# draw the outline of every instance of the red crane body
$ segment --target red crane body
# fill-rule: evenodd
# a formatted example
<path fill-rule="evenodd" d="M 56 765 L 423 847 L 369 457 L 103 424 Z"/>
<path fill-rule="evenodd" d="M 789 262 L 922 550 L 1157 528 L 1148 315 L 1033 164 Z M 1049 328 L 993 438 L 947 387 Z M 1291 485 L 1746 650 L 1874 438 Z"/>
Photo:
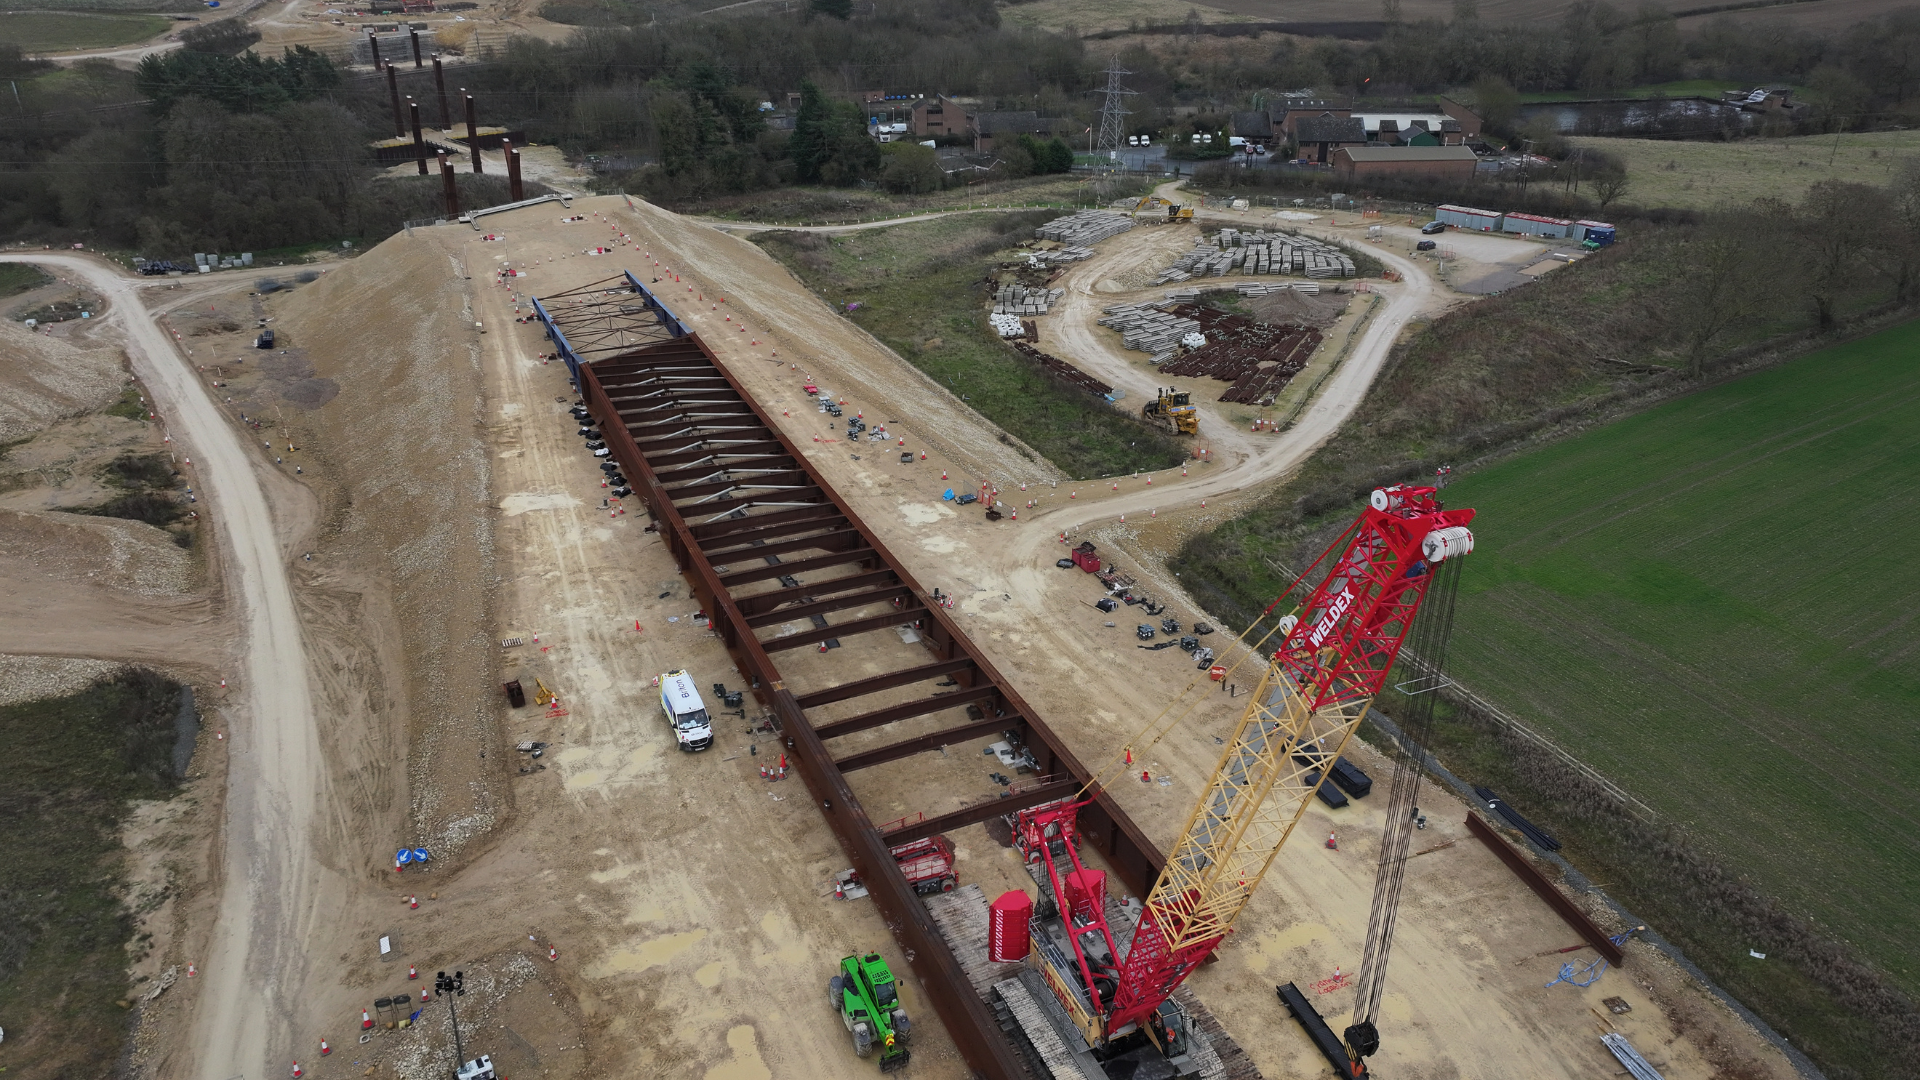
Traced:
<path fill-rule="evenodd" d="M 1115 966 L 1107 958 L 1120 956 L 1104 913 L 1104 887 L 1095 894 L 1076 850 L 1074 819 L 1082 802 L 1052 804 L 1020 813 L 1015 840 L 1031 861 L 1044 858 L 1061 916 L 1074 947 L 1073 967 L 1098 1025 L 1101 1044 L 1141 1023 L 1159 1035 L 1154 1020 L 1174 989 L 1218 947 L 1272 858 L 1285 831 L 1251 865 L 1242 860 L 1231 873 L 1224 873 L 1275 780 L 1260 789 L 1226 774 L 1250 771 L 1274 756 L 1267 747 L 1258 760 L 1231 747 L 1147 903 L 1126 954 Z M 1374 491 L 1369 507 L 1315 565 L 1339 548 L 1338 558 L 1295 616 L 1280 622 L 1284 639 L 1273 656 L 1267 686 L 1282 684 L 1306 716 L 1337 709 L 1352 714 L 1347 732 L 1383 685 L 1433 577 L 1432 564 L 1472 550 L 1472 509 L 1442 509 L 1431 487 L 1398 486 Z M 1063 877 L 1055 859 L 1069 859 L 1074 870 Z M 1051 979 L 1064 1002 L 1072 990 Z"/>

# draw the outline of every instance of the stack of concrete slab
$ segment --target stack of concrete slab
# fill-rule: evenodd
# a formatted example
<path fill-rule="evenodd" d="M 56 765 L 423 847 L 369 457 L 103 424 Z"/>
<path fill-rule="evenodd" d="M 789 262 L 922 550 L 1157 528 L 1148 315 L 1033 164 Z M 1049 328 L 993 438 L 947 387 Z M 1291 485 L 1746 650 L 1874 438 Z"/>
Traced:
<path fill-rule="evenodd" d="M 1134 219 L 1128 215 L 1098 210 L 1089 210 L 1057 219 L 1035 229 L 1036 237 L 1075 246 L 1086 247 L 1134 228 Z"/>
<path fill-rule="evenodd" d="M 1014 338 L 1022 336 L 1024 329 L 1021 318 L 1017 315 L 994 313 L 989 316 L 990 323 L 1001 338 Z"/>
<path fill-rule="evenodd" d="M 1157 355 L 1175 349 L 1185 335 L 1199 332 L 1201 326 L 1197 321 L 1178 317 L 1151 305 L 1139 304 L 1125 304 L 1104 309 L 1105 316 L 1098 323 L 1122 333 L 1125 348 Z"/>
<path fill-rule="evenodd" d="M 1030 289 L 1018 283 L 1006 283 L 996 291 L 993 313 L 1018 316 L 1038 316 L 1046 314 L 1052 303 L 1064 295 L 1064 289 Z"/>
<path fill-rule="evenodd" d="M 1357 274 L 1351 256 L 1334 244 L 1295 234 L 1223 229 L 1216 237 L 1197 246 L 1182 256 L 1162 275 L 1157 284 L 1200 276 L 1224 276 L 1235 272 L 1252 275 L 1296 274 L 1312 278 L 1351 277 Z"/>
<path fill-rule="evenodd" d="M 1066 246 L 1055 250 L 1035 252 L 1028 256 L 1029 265 L 1038 268 L 1085 260 L 1094 254 L 1093 248 L 1081 246 Z"/>

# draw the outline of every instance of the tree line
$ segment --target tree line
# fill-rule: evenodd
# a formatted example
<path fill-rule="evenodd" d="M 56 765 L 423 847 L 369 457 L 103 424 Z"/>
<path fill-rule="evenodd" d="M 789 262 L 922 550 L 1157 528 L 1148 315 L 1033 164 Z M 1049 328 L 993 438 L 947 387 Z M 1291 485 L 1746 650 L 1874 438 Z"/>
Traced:
<path fill-rule="evenodd" d="M 1080 130 L 1094 124 L 1109 55 L 1094 55 L 1078 36 L 1003 26 L 992 0 L 871 0 L 856 11 L 832 5 L 651 23 L 621 0 L 550 0 L 547 13 L 582 24 L 566 41 L 514 38 L 448 70 L 452 81 L 476 95 L 485 121 L 524 131 L 532 141 L 621 161 L 607 181 L 670 203 L 787 184 L 871 184 L 893 192 L 926 192 L 949 182 L 932 151 L 914 144 L 875 145 L 866 122 L 918 94 L 972 95 L 983 109 L 1029 109 Z M 367 145 L 391 127 L 384 80 L 346 72 L 312 50 L 248 51 L 248 31 L 205 29 L 185 49 L 148 59 L 132 74 L 93 60 L 60 72 L 0 45 L 0 72 L 21 94 L 14 113 L 0 115 L 0 238 L 68 236 L 177 254 L 157 245 L 228 249 L 299 244 L 393 227 L 396 213 L 433 212 L 431 186 L 378 174 Z M 1469 87 L 1495 127 L 1512 126 L 1519 90 L 1605 90 L 1690 75 L 1803 80 L 1820 90 L 1824 122 L 1859 126 L 1902 104 L 1920 88 L 1920 9 L 1898 10 L 1831 36 L 1781 30 L 1762 20 L 1720 20 L 1689 38 L 1665 11 L 1578 0 L 1557 23 L 1516 27 L 1485 24 L 1467 0 L 1446 21 L 1401 21 L 1389 0 L 1385 30 L 1373 41 L 1283 37 L 1264 55 L 1229 60 L 1131 44 L 1117 57 L 1130 74 L 1130 133 L 1164 135 L 1170 126 L 1224 127 L 1228 113 L 1270 105 L 1274 86 L 1411 95 Z M 1061 140 L 1023 138 L 995 150 L 1001 176 L 1069 169 L 1073 151 Z M 402 67 L 402 91 L 433 105 L 424 74 Z M 783 114 L 789 92 L 802 99 L 789 129 L 766 123 L 767 105 Z M 858 91 L 894 94 L 892 103 L 857 104 Z M 1606 204 L 1593 187 L 1568 194 Z M 1549 202 L 1536 190 L 1520 201 Z"/>

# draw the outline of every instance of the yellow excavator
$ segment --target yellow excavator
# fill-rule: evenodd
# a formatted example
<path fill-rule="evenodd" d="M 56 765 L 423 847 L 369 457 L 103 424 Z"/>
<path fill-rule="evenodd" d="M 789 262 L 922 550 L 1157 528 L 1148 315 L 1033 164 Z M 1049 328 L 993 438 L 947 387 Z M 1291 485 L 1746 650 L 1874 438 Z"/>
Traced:
<path fill-rule="evenodd" d="M 1190 392 L 1167 387 L 1159 389 L 1157 400 L 1146 403 L 1142 409 L 1142 418 L 1147 422 L 1163 428 L 1170 434 L 1197 435 L 1198 421 L 1198 407 L 1190 403 Z"/>

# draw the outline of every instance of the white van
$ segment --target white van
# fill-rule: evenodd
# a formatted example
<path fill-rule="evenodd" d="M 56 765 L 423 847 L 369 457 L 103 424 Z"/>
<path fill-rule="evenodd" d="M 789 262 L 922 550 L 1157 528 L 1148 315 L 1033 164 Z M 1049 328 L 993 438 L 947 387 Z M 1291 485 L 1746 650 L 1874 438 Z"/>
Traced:
<path fill-rule="evenodd" d="M 710 719 L 692 677 L 684 669 L 664 673 L 660 678 L 661 704 L 667 720 L 674 732 L 681 750 L 691 752 L 705 750 L 711 746 L 713 739 Z"/>

